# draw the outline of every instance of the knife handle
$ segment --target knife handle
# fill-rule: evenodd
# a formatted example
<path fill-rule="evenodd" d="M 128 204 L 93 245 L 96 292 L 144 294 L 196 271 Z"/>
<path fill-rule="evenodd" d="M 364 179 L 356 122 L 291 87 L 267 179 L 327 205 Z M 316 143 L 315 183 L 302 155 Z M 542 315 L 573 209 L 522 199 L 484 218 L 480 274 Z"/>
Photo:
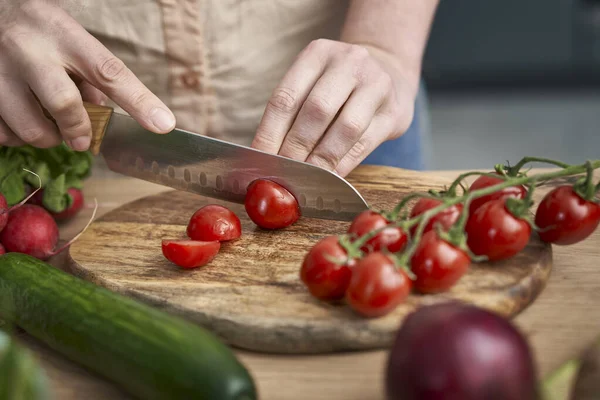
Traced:
<path fill-rule="evenodd" d="M 90 148 L 90 152 L 95 155 L 99 154 L 100 147 L 109 121 L 113 113 L 113 109 L 109 107 L 97 105 L 85 102 L 83 103 L 91 122 L 92 132 Z"/>
<path fill-rule="evenodd" d="M 99 152 L 102 141 L 109 121 L 112 115 L 113 109 L 109 107 L 92 104 L 84 101 L 83 104 L 90 119 L 92 128 L 92 133 L 89 151 L 96 156 Z M 42 109 L 46 117 L 55 122 L 54 118 L 50 115 L 46 109 L 42 107 Z"/>

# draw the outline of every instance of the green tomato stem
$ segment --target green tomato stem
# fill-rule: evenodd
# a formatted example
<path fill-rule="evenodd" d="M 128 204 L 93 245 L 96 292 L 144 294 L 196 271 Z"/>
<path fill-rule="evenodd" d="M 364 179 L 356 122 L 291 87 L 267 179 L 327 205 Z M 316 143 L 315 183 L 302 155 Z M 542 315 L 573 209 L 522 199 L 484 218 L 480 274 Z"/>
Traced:
<path fill-rule="evenodd" d="M 516 177 L 520 171 L 520 170 L 525 164 L 534 162 L 538 162 L 550 164 L 557 166 L 561 168 L 566 168 L 571 167 L 571 165 L 563 162 L 547 158 L 539 157 L 524 157 L 516 164 L 508 169 L 507 175 L 511 177 Z"/>
<path fill-rule="evenodd" d="M 457 186 L 461 186 L 464 190 L 464 186 L 462 185 L 462 181 L 468 177 L 470 176 L 479 175 L 484 175 L 495 176 L 495 174 L 486 172 L 476 171 L 472 171 L 470 172 L 464 173 L 460 175 L 456 178 L 448 189 L 447 192 L 451 197 L 455 196 Z"/>

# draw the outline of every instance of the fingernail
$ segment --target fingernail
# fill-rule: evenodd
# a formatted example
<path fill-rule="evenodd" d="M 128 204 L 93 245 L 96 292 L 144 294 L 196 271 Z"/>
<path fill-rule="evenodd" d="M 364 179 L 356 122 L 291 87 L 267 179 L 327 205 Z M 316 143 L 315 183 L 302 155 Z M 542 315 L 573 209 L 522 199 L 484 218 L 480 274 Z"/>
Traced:
<path fill-rule="evenodd" d="M 175 119 L 173 115 L 165 110 L 161 108 L 156 108 L 152 110 L 150 115 L 153 125 L 161 131 L 169 131 L 173 129 L 175 124 Z"/>
<path fill-rule="evenodd" d="M 85 151 L 89 148 L 91 140 L 90 137 L 86 136 L 81 136 L 70 141 L 71 147 L 73 150 L 78 151 Z"/>

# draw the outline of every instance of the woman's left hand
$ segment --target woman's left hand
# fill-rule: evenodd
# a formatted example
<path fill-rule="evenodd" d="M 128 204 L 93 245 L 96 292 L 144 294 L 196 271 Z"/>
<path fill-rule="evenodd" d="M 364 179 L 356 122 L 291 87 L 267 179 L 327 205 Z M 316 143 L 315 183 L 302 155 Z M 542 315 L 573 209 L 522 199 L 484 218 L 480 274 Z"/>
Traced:
<path fill-rule="evenodd" d="M 385 61 L 385 54 L 379 54 L 379 50 L 347 43 L 321 39 L 310 43 L 300 54 L 273 93 L 266 108 L 252 145 L 258 149 L 320 166 L 345 176 L 384 141 L 397 138 L 405 132 L 412 122 L 417 85 L 404 77 L 392 64 Z"/>

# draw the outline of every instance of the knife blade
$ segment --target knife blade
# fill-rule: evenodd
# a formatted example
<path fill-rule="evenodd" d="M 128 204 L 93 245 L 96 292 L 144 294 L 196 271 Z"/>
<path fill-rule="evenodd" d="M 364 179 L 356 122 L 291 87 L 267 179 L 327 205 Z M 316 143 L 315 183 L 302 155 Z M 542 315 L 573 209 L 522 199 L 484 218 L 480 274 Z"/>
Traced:
<path fill-rule="evenodd" d="M 303 217 L 347 221 L 368 208 L 368 204 L 356 189 L 346 180 L 332 172 L 317 166 L 264 152 L 248 147 L 205 136 L 177 128 L 166 134 L 156 134 L 148 131 L 129 116 L 115 112 L 111 108 L 84 103 L 92 124 L 93 135 L 91 149 L 92 153 L 102 155 L 109 169 L 115 172 L 176 189 L 243 205 L 247 186 L 256 179 L 263 178 L 279 183 L 292 193 L 298 201 Z"/>

